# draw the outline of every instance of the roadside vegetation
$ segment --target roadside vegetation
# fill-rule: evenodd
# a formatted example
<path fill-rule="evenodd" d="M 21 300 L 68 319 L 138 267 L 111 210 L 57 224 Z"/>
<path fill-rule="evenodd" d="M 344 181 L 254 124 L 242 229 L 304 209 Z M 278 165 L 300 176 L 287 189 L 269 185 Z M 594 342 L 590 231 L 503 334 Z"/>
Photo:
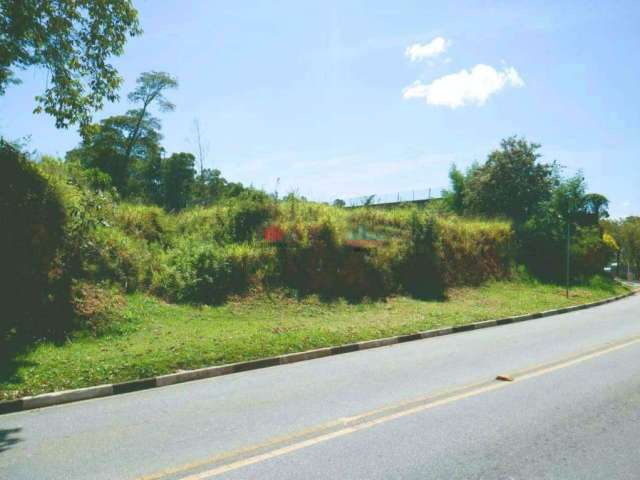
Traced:
<path fill-rule="evenodd" d="M 53 391 L 128 380 L 206 366 L 262 358 L 270 356 L 472 322 L 593 301 L 625 292 L 624 288 L 605 279 L 594 280 L 574 287 L 568 300 L 561 286 L 518 277 L 508 281 L 488 282 L 479 287 L 457 287 L 449 290 L 447 300 L 422 300 L 404 296 L 394 296 L 381 300 L 351 303 L 343 299 L 328 302 L 314 295 L 299 299 L 285 291 L 253 293 L 249 296 L 232 298 L 222 306 L 171 304 L 149 295 L 138 293 L 113 297 L 84 291 L 81 311 L 91 315 L 91 328 L 77 331 L 62 343 L 41 340 L 24 349 L 23 345 L 5 345 L 14 350 L 0 369 L 0 401 Z"/>
<path fill-rule="evenodd" d="M 0 67 L 0 95 L 17 80 L 12 69 L 38 65 L 56 72 L 50 89 L 37 99 L 37 109 L 53 115 L 59 127 L 79 124 L 80 144 L 61 158 L 29 154 L 23 144 L 0 139 L 0 215 L 3 231 L 0 240 L 0 302 L 0 397 L 9 398 L 24 394 L 134 378 L 172 370 L 245 359 L 594 300 L 621 291 L 611 280 L 600 276 L 605 265 L 617 256 L 638 268 L 636 221 L 607 222 L 607 198 L 588 191 L 583 176 L 564 177 L 560 165 L 541 160 L 538 145 L 512 136 L 466 172 L 451 168 L 451 190 L 423 206 L 409 205 L 386 209 L 369 206 L 352 209 L 311 201 L 297 195 L 266 192 L 225 179 L 219 170 L 205 168 L 206 154 L 197 124 L 193 153 L 164 151 L 160 116 L 175 109 L 169 98 L 179 81 L 167 72 L 143 72 L 127 97 L 130 109 L 92 124 L 90 113 L 115 97 L 120 80 L 107 58 L 120 54 L 127 36 L 140 34 L 136 13 L 128 1 L 115 1 L 108 12 L 90 2 L 62 1 L 52 5 L 48 14 L 0 9 L 0 21 L 13 26 L 11 43 L 21 46 Z M 572 297 L 562 298 L 561 289 L 568 252 L 571 260 Z M 75 22 L 47 20 L 73 15 Z M 566 248 L 566 233 L 571 237 L 570 252 Z"/>
<path fill-rule="evenodd" d="M 246 187 L 205 204 L 172 211 L 94 184 L 95 173 L 73 161 L 45 157 L 36 163 L 10 145 L 3 144 L 2 178 L 10 179 L 0 206 L 11 227 L 3 240 L 3 274 L 5 312 L 1 324 L 0 398 L 8 399 L 29 394 L 125 380 L 190 368 L 243 360 L 588 302 L 621 293 L 625 289 L 599 273 L 618 250 L 617 242 L 600 225 L 606 209 L 592 206 L 582 180 L 553 177 L 538 209 L 520 218 L 503 213 L 461 210 L 455 206 L 455 191 L 425 206 L 349 209 L 305 200 L 292 194 L 282 198 Z M 565 195 L 571 195 L 571 205 L 579 205 L 570 218 L 572 271 L 570 299 L 564 296 L 562 269 L 565 259 L 562 210 Z M 509 140 L 501 146 L 502 151 L 517 156 Z M 506 169 L 520 169 L 522 165 L 502 165 Z"/>

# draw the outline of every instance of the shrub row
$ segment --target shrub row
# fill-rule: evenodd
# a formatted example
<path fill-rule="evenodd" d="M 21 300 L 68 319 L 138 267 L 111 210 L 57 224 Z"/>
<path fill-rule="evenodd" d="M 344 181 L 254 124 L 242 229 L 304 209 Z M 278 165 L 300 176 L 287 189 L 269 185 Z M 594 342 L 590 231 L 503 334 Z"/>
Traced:
<path fill-rule="evenodd" d="M 8 234 L 3 236 L 2 252 L 6 256 L 4 272 L 10 309 L 19 312 L 21 305 L 43 305 L 52 300 L 69 301 L 74 280 L 115 286 L 124 291 L 146 290 L 178 302 L 219 303 L 229 295 L 245 292 L 254 286 L 272 287 L 285 286 L 302 293 L 359 298 L 401 293 L 422 296 L 442 296 L 448 286 L 474 284 L 509 275 L 515 260 L 514 234 L 509 222 L 465 219 L 428 208 L 409 207 L 386 210 L 361 208 L 350 210 L 306 201 L 290 196 L 282 202 L 249 192 L 210 207 L 200 207 L 169 215 L 158 207 L 118 202 L 116 194 L 90 189 L 91 181 L 83 170 L 49 159 L 36 166 L 9 148 L 2 152 L 3 188 L 0 206 Z M 610 252 L 597 229 L 577 231 L 571 253 L 576 263 L 576 272 L 584 275 L 597 271 Z M 544 262 L 557 262 L 560 238 L 545 242 L 537 237 L 522 235 L 532 253 Z M 262 229 L 269 225 L 277 225 L 283 233 L 283 241 L 275 246 L 262 240 Z M 354 245 L 353 239 L 364 231 L 368 240 Z M 16 321 L 6 321 L 1 330 L 6 332 Z"/>

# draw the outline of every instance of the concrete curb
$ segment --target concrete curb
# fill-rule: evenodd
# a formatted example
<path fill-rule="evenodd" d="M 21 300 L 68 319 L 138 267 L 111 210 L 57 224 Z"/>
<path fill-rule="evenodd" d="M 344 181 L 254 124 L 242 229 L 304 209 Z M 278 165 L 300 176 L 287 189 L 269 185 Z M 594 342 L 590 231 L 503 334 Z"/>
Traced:
<path fill-rule="evenodd" d="M 634 295 L 636 290 L 625 294 L 590 303 L 528 314 L 437 329 L 386 338 L 371 340 L 260 359 L 256 360 L 184 371 L 148 378 L 113 384 L 103 385 L 31 396 L 13 400 L 0 402 L 0 415 L 10 413 L 90 399 L 121 394 L 235 373 L 308 360 L 345 353 L 435 337 L 536 319 L 595 307 Z"/>

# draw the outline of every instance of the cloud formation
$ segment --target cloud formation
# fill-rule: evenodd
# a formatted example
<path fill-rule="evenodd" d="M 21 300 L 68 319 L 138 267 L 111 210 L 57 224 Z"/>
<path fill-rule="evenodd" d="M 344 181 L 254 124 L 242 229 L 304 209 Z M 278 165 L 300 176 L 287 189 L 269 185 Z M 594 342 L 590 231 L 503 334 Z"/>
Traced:
<path fill-rule="evenodd" d="M 469 71 L 464 70 L 438 78 L 429 84 L 423 84 L 419 80 L 403 90 L 403 99 L 424 99 L 428 105 L 445 106 L 453 109 L 468 105 L 483 105 L 490 96 L 509 86 L 517 88 L 524 86 L 524 82 L 514 67 L 505 67 L 501 72 L 488 65 L 478 64 Z"/>
<path fill-rule="evenodd" d="M 449 41 L 442 37 L 436 37 L 426 44 L 415 43 L 406 48 L 405 52 L 405 56 L 409 58 L 413 62 L 417 62 L 426 59 L 434 58 L 445 52 L 449 45 Z"/>

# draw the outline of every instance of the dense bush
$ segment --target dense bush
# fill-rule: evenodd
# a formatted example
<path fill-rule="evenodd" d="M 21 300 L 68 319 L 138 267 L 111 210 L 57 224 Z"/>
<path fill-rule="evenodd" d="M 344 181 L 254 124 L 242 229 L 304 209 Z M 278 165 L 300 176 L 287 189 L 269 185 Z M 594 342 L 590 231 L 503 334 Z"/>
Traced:
<path fill-rule="evenodd" d="M 411 216 L 408 230 L 409 235 L 406 241 L 404 250 L 397 265 L 399 282 L 404 291 L 419 297 L 440 297 L 444 294 L 445 284 L 440 237 L 440 232 L 435 218 L 428 215 L 421 215 L 415 212 Z"/>
<path fill-rule="evenodd" d="M 390 293 L 393 277 L 383 260 L 382 249 L 355 248 L 347 242 L 350 229 L 349 214 L 340 208 L 316 203 L 306 202 L 291 195 L 280 206 L 278 217 L 278 224 L 283 230 L 285 239 L 279 250 L 279 281 L 296 290 L 301 294 L 318 293 L 326 297 L 340 296 L 354 300 L 366 297 L 377 297 Z"/>
<path fill-rule="evenodd" d="M 307 224 L 296 220 L 284 225 L 285 239 L 285 245 L 279 249 L 282 278 L 285 284 L 298 290 L 302 293 L 316 292 L 325 295 L 336 295 L 340 287 L 338 280 L 338 276 L 344 255 L 344 251 L 337 227 L 329 216 Z"/>
<path fill-rule="evenodd" d="M 537 218 L 531 220 L 524 225 L 519 234 L 520 244 L 518 260 L 528 268 L 533 274 L 542 279 L 550 281 L 562 281 L 566 275 L 567 236 L 566 225 L 559 220 L 552 218 Z M 599 226 L 578 226 L 572 225 L 570 235 L 570 271 L 573 278 L 588 276 L 602 272 L 605 266 L 615 253 L 615 246 L 604 240 L 603 235 Z"/>
<path fill-rule="evenodd" d="M 125 305 L 125 300 L 122 294 L 115 288 L 109 288 L 99 284 L 80 281 L 74 283 L 72 287 L 72 305 L 75 316 L 75 322 L 77 326 L 90 333 L 96 336 L 106 334 L 119 333 L 118 328 L 118 324 L 122 322 L 118 311 Z"/>
<path fill-rule="evenodd" d="M 49 300 L 50 284 L 55 274 L 56 261 L 65 241 L 66 212 L 59 194 L 56 190 L 38 170 L 36 166 L 11 146 L 0 141 L 0 221 L 2 228 L 0 239 L 0 278 L 3 313 L 0 317 L 0 337 L 14 327 L 26 327 L 30 330 L 40 329 L 45 320 L 41 313 Z"/>
<path fill-rule="evenodd" d="M 442 296 L 446 286 L 478 283 L 487 279 L 502 278 L 509 274 L 513 257 L 511 226 L 506 222 L 465 220 L 454 217 L 435 216 L 425 209 L 411 207 L 391 210 L 369 209 L 344 210 L 315 204 L 300 202 L 296 205 L 286 202 L 282 205 L 279 217 L 285 234 L 285 245 L 280 251 L 283 279 L 286 284 L 303 292 L 312 292 L 349 297 L 374 297 L 400 291 L 418 296 Z M 366 231 L 367 240 L 362 243 L 349 241 L 353 232 Z"/>
<path fill-rule="evenodd" d="M 275 205 L 270 199 L 263 195 L 257 194 L 254 192 L 246 192 L 232 200 L 227 200 L 228 208 L 227 212 L 228 218 L 226 224 L 228 231 L 228 237 L 231 241 L 240 243 L 254 240 L 259 229 L 264 226 L 267 221 L 273 218 L 275 211 Z"/>
<path fill-rule="evenodd" d="M 441 296 L 446 286 L 477 282 L 506 275 L 510 265 L 510 226 L 502 222 L 479 222 L 431 214 L 428 209 L 412 207 L 391 210 L 365 209 L 348 210 L 306 201 L 290 194 L 285 201 L 277 202 L 265 195 L 250 191 L 220 202 L 216 206 L 191 208 L 175 214 L 163 212 L 159 207 L 117 202 L 111 194 L 95 189 L 95 179 L 73 163 L 63 163 L 50 159 L 39 167 L 47 184 L 56 192 L 63 206 L 62 215 L 70 220 L 64 224 L 56 265 L 69 286 L 74 279 L 115 286 L 125 291 L 149 290 L 173 301 L 205 303 L 219 303 L 232 294 L 245 292 L 253 286 L 287 286 L 303 294 L 316 293 L 329 297 L 343 296 L 348 298 L 379 297 L 399 291 L 419 296 Z M 262 244 L 262 228 L 275 223 L 283 232 L 283 242 L 277 246 Z M 354 232 L 364 229 L 373 241 L 362 245 L 350 241 Z"/>
<path fill-rule="evenodd" d="M 575 234 L 575 238 L 571 245 L 570 249 L 573 266 L 573 277 L 588 277 L 597 274 L 601 274 L 605 265 L 613 256 L 615 252 L 614 246 L 604 240 L 602 233 L 598 226 L 592 226 L 588 227 L 577 227 Z"/>
<path fill-rule="evenodd" d="M 161 208 L 156 206 L 140 205 L 122 203 L 115 208 L 112 222 L 125 233 L 124 234 L 149 242 L 165 242 L 171 230 L 171 221 L 169 217 Z"/>
<path fill-rule="evenodd" d="M 155 292 L 173 301 L 216 304 L 222 301 L 231 294 L 244 292 L 254 284 L 257 276 L 268 274 L 273 268 L 275 261 L 274 249 L 254 245 L 240 244 L 224 246 L 185 239 L 168 251 L 164 259 L 163 267 L 155 276 L 153 286 Z"/>
<path fill-rule="evenodd" d="M 85 249 L 82 268 L 81 277 L 95 281 L 110 282 L 127 291 L 143 290 L 150 285 L 155 265 L 160 254 L 158 245 L 150 244 L 139 238 L 127 234 L 118 228 L 110 227 L 98 227 L 92 235 L 91 243 Z"/>
<path fill-rule="evenodd" d="M 174 233 L 177 239 L 187 236 L 204 241 L 222 244 L 250 242 L 256 239 L 262 227 L 272 219 L 276 213 L 276 206 L 274 202 L 263 195 L 256 195 L 252 193 L 243 193 L 236 198 L 228 199 L 215 206 L 207 207 L 198 207 L 184 211 L 172 217 L 174 224 Z"/>

